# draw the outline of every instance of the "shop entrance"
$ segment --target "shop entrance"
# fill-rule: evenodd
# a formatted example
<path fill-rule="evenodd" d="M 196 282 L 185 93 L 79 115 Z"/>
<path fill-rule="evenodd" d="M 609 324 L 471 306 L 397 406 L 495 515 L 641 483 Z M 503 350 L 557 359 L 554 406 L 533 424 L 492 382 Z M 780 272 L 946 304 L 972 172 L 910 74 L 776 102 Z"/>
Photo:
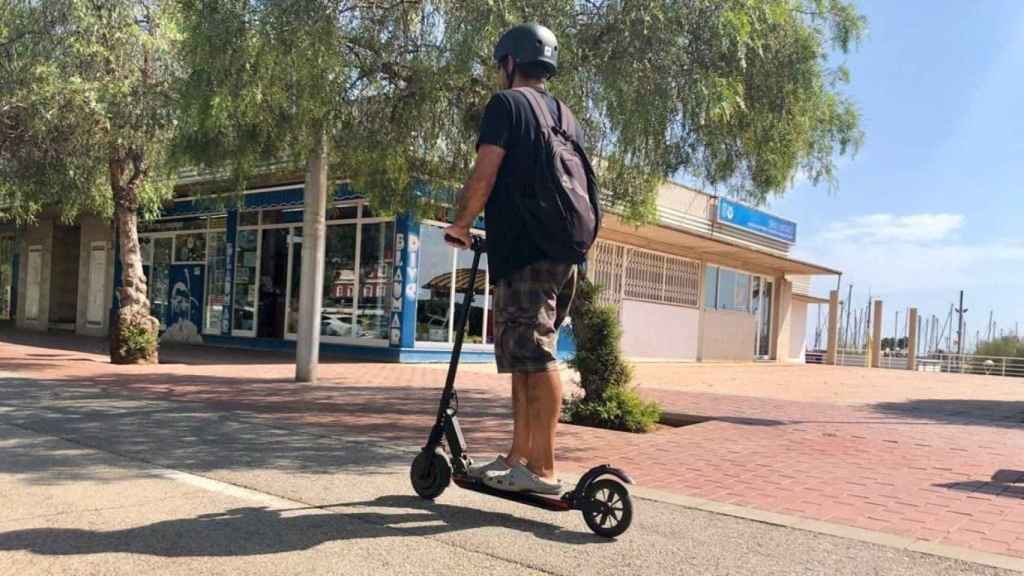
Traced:
<path fill-rule="evenodd" d="M 755 346 L 754 355 L 756 359 L 769 359 L 772 317 L 772 300 L 774 283 L 764 278 L 754 276 L 753 281 L 753 288 L 751 300 L 752 310 L 755 316 Z"/>
<path fill-rule="evenodd" d="M 15 293 L 14 284 L 14 249 L 15 245 L 13 236 L 0 236 L 0 320 L 8 320 L 12 318 L 14 312 L 13 301 L 13 297 Z"/>
<path fill-rule="evenodd" d="M 277 228 L 262 230 L 257 336 L 263 338 L 283 338 L 285 329 L 288 289 L 288 263 L 289 259 L 288 248 L 289 228 Z"/>

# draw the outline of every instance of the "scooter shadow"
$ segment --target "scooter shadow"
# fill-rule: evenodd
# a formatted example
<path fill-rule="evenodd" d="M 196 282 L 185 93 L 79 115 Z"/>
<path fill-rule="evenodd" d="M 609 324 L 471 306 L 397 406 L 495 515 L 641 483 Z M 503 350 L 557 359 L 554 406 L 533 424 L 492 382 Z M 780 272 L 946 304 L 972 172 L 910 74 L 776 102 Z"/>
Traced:
<path fill-rule="evenodd" d="M 119 530 L 94 530 L 48 527 L 0 532 L 0 552 L 23 551 L 49 556 L 71 556 L 110 553 L 127 553 L 161 557 L 245 557 L 308 550 L 327 542 L 399 537 L 428 537 L 481 528 L 504 527 L 562 544 L 581 545 L 608 542 L 589 533 L 563 530 L 560 526 L 503 513 L 429 502 L 410 496 L 386 496 L 370 501 L 290 509 L 269 509 L 265 507 L 238 508 L 186 518 L 171 519 Z"/>
<path fill-rule="evenodd" d="M 558 525 L 503 512 L 489 511 L 443 503 L 436 500 L 430 501 L 414 496 L 402 495 L 388 495 L 370 501 L 323 506 L 324 510 L 338 507 L 355 508 L 363 507 L 421 511 L 441 522 L 443 525 L 430 527 L 438 534 L 483 528 L 502 527 L 530 534 L 538 538 L 562 544 L 584 545 L 605 544 L 613 541 L 598 536 L 588 531 L 578 511 L 567 512 L 579 523 L 579 530 L 566 529 Z M 380 518 L 388 518 L 392 515 L 384 514 Z M 557 512 L 545 512 L 549 514 L 565 514 Z M 391 525 L 398 529 L 407 530 L 399 526 Z"/>

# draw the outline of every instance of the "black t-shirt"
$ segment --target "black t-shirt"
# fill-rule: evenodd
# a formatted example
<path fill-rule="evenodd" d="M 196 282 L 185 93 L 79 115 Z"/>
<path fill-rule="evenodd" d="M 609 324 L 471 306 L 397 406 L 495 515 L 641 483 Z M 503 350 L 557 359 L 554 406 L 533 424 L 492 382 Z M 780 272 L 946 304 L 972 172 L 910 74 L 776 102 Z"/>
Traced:
<path fill-rule="evenodd" d="M 488 266 L 493 281 L 501 280 L 517 270 L 548 257 L 530 235 L 518 206 L 516 197 L 533 184 L 537 156 L 542 152 L 540 129 L 527 97 L 513 90 L 507 90 L 495 94 L 488 103 L 481 124 L 477 147 L 484 144 L 499 146 L 506 151 L 485 210 L 488 250 Z M 537 88 L 556 122 L 561 121 L 556 100 L 545 91 Z M 577 141 L 583 142 L 583 135 L 577 123 L 576 132 Z"/>

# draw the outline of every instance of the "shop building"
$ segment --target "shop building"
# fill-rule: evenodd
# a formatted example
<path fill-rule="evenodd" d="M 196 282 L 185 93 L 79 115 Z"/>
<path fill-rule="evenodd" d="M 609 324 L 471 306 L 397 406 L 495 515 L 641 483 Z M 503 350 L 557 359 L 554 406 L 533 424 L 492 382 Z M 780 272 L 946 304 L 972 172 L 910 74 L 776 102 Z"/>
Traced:
<path fill-rule="evenodd" d="M 588 264 L 591 277 L 603 286 L 602 301 L 617 305 L 624 330 L 623 351 L 633 359 L 684 361 L 803 361 L 807 304 L 827 302 L 809 295 L 810 276 L 839 274 L 834 270 L 788 257 L 796 238 L 796 224 L 736 202 L 667 182 L 659 192 L 658 224 L 636 228 L 610 212 Z M 156 220 L 140 223 L 139 231 L 153 315 L 160 320 L 162 340 L 262 349 L 291 348 L 296 338 L 301 262 L 303 191 L 301 183 L 246 191 L 237 209 L 225 209 L 206 199 L 178 197 Z M 469 281 L 470 252 L 453 250 L 444 243 L 442 231 L 452 210 L 438 210 L 437 220 L 379 215 L 366 200 L 340 184 L 328 206 L 321 327 L 322 351 L 371 360 L 410 362 L 444 361 L 451 350 L 455 313 Z M 87 215 L 71 226 L 45 213 L 33 227 L 0 226 L 0 319 L 9 318 L 19 329 L 72 331 L 92 335 L 107 335 L 118 269 L 116 247 L 109 223 Z M 484 256 L 474 288 L 477 295 L 469 320 L 464 361 L 493 360 L 492 290 Z M 559 345 L 560 354 L 571 355 L 574 342 L 566 329 Z"/>

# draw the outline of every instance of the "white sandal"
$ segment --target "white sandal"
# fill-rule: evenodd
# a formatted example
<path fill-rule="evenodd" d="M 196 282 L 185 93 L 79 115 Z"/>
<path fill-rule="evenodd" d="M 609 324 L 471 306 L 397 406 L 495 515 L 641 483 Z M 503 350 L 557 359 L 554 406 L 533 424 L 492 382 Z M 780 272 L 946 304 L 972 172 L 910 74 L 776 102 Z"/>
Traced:
<path fill-rule="evenodd" d="M 503 473 L 511 470 L 505 459 L 502 455 L 498 455 L 494 460 L 485 464 L 475 464 L 470 466 L 467 471 L 467 475 L 472 478 L 483 479 L 488 473 L 492 472 Z"/>
<path fill-rule="evenodd" d="M 484 484 L 495 489 L 513 492 L 529 492 L 547 495 L 560 495 L 563 487 L 559 481 L 552 482 L 539 477 L 522 465 L 517 465 L 505 472 L 490 472 L 484 475 L 483 480 Z"/>

